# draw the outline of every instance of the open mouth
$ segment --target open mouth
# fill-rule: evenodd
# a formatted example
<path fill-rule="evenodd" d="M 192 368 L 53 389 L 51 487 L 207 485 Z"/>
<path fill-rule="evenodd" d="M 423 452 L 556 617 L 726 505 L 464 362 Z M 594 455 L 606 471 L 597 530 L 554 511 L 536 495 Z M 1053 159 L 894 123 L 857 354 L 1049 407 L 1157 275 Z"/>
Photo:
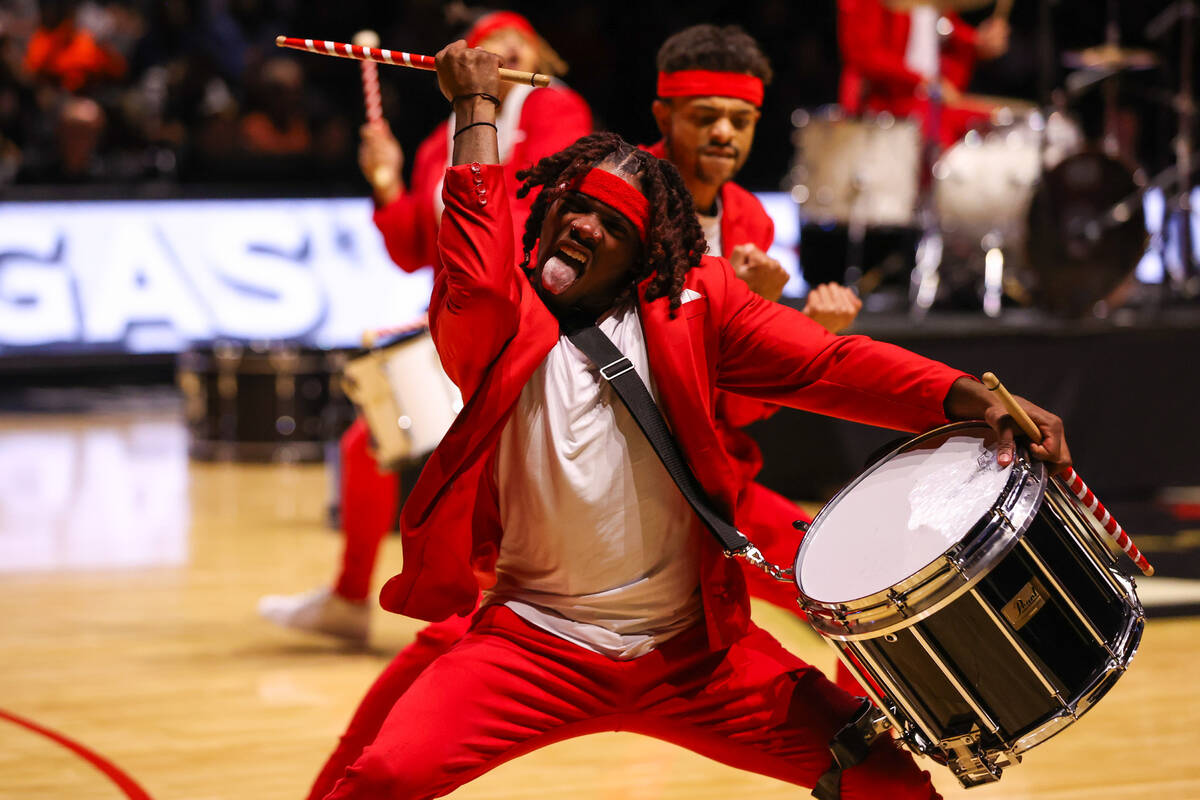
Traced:
<path fill-rule="evenodd" d="M 542 285 L 546 290 L 555 295 L 560 295 L 572 286 L 585 271 L 590 255 L 584 248 L 565 243 L 546 261 L 542 271 L 541 278 Z"/>

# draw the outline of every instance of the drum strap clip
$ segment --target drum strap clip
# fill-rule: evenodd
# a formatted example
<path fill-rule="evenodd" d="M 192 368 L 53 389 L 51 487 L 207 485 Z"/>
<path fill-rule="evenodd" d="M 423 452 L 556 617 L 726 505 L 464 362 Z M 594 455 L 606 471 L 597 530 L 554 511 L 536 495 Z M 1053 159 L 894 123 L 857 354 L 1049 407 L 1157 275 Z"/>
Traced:
<path fill-rule="evenodd" d="M 740 550 L 726 553 L 727 557 L 739 557 L 768 574 L 772 578 L 781 582 L 794 582 L 795 569 L 782 567 L 767 560 L 754 544 L 749 544 Z"/>
<path fill-rule="evenodd" d="M 831 739 L 829 749 L 833 757 L 833 762 L 829 769 L 819 778 L 812 793 L 818 800 L 840 800 L 842 773 L 865 760 L 873 743 L 887 729 L 875 723 L 875 709 L 870 700 L 864 698 L 858 711 Z"/>

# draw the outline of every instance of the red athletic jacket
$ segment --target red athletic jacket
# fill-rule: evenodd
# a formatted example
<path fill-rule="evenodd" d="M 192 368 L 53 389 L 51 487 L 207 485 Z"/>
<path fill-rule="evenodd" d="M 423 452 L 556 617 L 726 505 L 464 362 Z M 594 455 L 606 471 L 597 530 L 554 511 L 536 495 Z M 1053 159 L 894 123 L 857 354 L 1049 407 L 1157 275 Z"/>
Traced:
<path fill-rule="evenodd" d="M 430 314 L 431 331 L 446 371 L 460 388 L 466 405 L 427 463 L 402 512 L 403 571 L 385 584 L 380 595 L 385 609 L 432 621 L 473 610 L 478 592 L 477 573 L 493 572 L 502 534 L 493 468 L 499 437 L 526 383 L 559 338 L 559 325 L 516 264 L 510 212 L 502 167 L 464 165 L 448 169 L 443 190 L 445 209 L 438 237 L 444 267 L 436 278 Z M 685 279 L 691 298 L 672 317 L 667 300 L 645 301 L 646 281 L 639 288 L 640 312 L 650 364 L 660 395 L 660 404 L 696 477 L 720 512 L 731 515 L 740 483 L 725 453 L 712 417 L 718 388 L 760 399 L 900 430 L 919 431 L 947 422 L 942 405 L 950 385 L 964 373 L 892 346 L 859 336 L 832 336 L 799 312 L 757 297 L 734 275 L 726 260 L 707 257 Z M 750 607 L 741 569 L 698 524 L 697 535 L 702 536 L 701 582 L 710 646 L 719 649 L 745 632 Z"/>
<path fill-rule="evenodd" d="M 411 272 L 429 265 L 439 266 L 437 243 L 438 214 L 435 205 L 439 186 L 449 162 L 449 120 L 438 125 L 417 149 L 410 185 L 396 200 L 374 212 L 374 220 L 392 260 L 405 271 Z M 562 85 L 530 91 L 521 108 L 518 139 L 504 168 L 513 215 L 513 221 L 518 247 L 535 193 L 522 200 L 516 198 L 515 193 L 520 184 L 515 177 L 518 170 L 528 168 L 542 158 L 557 152 L 593 130 L 592 114 L 586 102 L 576 93 Z"/>

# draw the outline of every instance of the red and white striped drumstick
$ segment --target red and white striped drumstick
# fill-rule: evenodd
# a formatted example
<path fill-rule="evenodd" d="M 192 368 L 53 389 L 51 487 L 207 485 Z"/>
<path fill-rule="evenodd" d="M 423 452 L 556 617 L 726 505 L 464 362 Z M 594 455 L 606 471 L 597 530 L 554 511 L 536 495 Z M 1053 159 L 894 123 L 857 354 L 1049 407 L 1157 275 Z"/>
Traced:
<path fill-rule="evenodd" d="M 381 96 L 377 65 L 375 61 L 363 60 L 360 63 L 367 123 L 374 125 L 381 124 L 383 119 Z M 369 181 L 377 191 L 381 191 L 397 180 L 392 171 L 383 164 L 374 169 Z M 367 49 L 379 48 L 378 34 L 370 30 L 362 30 L 353 37 L 353 45 Z"/>
<path fill-rule="evenodd" d="M 308 51 L 312 53 L 428 70 L 436 70 L 436 63 L 433 57 L 393 50 L 322 40 L 293 38 L 280 35 L 276 37 L 276 46 Z M 499 78 L 508 82 L 526 84 L 536 87 L 545 87 L 550 85 L 550 76 L 504 68 L 499 68 Z"/>
<path fill-rule="evenodd" d="M 382 110 L 380 88 L 376 61 L 362 60 L 360 63 L 367 122 L 374 123 L 380 121 L 382 117 Z M 379 37 L 374 31 L 364 30 L 357 33 L 353 38 L 353 45 L 368 49 L 379 48 Z"/>
<path fill-rule="evenodd" d="M 1060 476 L 1071 491 L 1080 501 L 1097 519 L 1103 528 L 1109 535 L 1147 576 L 1154 575 L 1154 568 L 1149 563 L 1122 527 L 1111 515 L 1073 468 L 1069 468 Z"/>
<path fill-rule="evenodd" d="M 1081 503 L 1098 521 L 1105 531 L 1130 558 L 1146 576 L 1154 576 L 1155 570 L 1125 531 L 1083 481 L 1073 468 L 1069 467 L 1062 473 L 1061 478 Z M 1040 430 L 993 373 L 989 372 L 982 376 L 983 384 L 998 395 L 1010 414 L 1030 439 L 1039 444 L 1043 437 Z"/>

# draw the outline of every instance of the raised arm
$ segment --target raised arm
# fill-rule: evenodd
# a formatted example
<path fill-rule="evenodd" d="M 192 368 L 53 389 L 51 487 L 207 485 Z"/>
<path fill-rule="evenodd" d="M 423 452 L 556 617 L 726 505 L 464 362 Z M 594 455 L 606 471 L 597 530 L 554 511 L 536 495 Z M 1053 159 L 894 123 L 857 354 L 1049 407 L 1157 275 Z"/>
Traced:
<path fill-rule="evenodd" d="M 446 205 L 437 239 L 443 267 L 436 280 L 430 310 L 430 327 L 444 368 L 466 396 L 472 394 L 483 374 L 515 332 L 518 320 L 518 293 L 512 225 L 503 174 L 499 165 L 495 123 L 499 57 L 484 51 L 467 48 L 461 40 L 448 46 L 436 55 L 439 86 L 454 108 L 455 128 L 452 165 L 447 171 L 442 195 Z"/>

